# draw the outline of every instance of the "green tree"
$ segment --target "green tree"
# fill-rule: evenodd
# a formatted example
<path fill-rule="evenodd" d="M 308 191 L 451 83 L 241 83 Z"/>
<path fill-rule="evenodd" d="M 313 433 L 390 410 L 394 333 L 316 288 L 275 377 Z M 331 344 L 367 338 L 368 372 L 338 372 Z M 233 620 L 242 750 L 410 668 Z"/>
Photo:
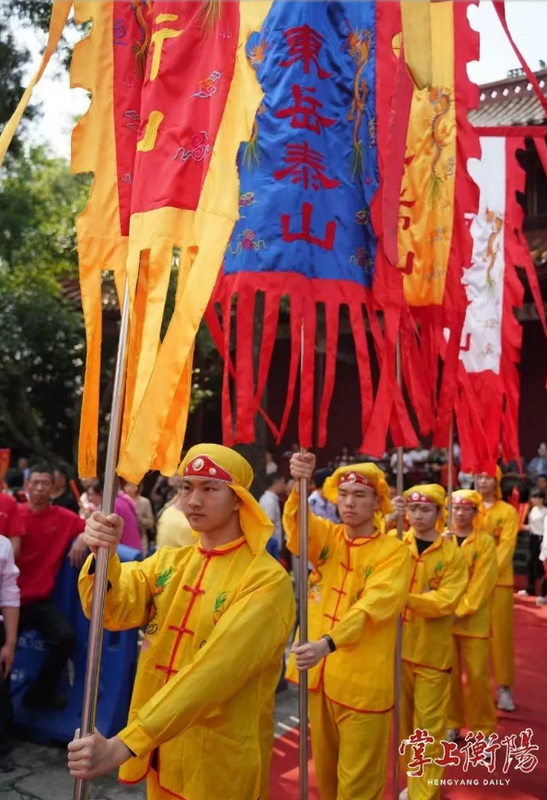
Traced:
<path fill-rule="evenodd" d="M 69 276 L 77 274 L 76 240 L 74 223 L 76 216 L 85 208 L 90 186 L 90 177 L 85 175 L 72 175 L 67 161 L 60 158 L 51 158 L 44 147 L 36 147 L 20 156 L 0 178 L 0 267 L 11 270 L 21 266 L 40 266 L 43 271 L 59 276 Z"/>
<path fill-rule="evenodd" d="M 77 263 L 74 218 L 83 208 L 87 199 L 89 180 L 84 176 L 72 177 L 67 161 L 49 157 L 45 148 L 33 148 L 20 154 L 0 176 L 0 363 L 0 435 L 3 441 L 42 457 L 62 456 L 70 459 L 74 451 L 80 402 L 84 345 L 83 321 L 80 309 L 63 295 L 63 286 L 77 277 Z"/>
<path fill-rule="evenodd" d="M 11 270 L 0 270 L 0 404 L 0 434 L 4 444 L 15 445 L 30 454 L 47 458 L 58 456 L 70 458 L 73 452 L 79 411 L 84 345 L 82 317 L 71 302 L 64 298 L 59 283 L 38 266 L 19 266 Z"/>

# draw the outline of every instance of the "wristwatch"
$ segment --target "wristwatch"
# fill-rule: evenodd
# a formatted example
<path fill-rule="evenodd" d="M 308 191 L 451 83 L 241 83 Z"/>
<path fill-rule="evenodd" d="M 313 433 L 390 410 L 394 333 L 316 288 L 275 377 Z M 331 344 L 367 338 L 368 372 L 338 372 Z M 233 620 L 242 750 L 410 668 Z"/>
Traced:
<path fill-rule="evenodd" d="M 336 646 L 334 642 L 331 637 L 327 634 L 326 634 L 321 637 L 325 639 L 329 647 L 329 649 L 331 653 L 335 651 L 336 650 Z"/>

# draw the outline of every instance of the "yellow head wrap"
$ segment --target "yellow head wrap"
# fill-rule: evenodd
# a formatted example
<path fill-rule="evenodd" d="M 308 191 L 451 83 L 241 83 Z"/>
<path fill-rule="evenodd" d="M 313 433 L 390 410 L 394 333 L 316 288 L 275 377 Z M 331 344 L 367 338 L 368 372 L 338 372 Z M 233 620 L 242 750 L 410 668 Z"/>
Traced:
<path fill-rule="evenodd" d="M 502 481 L 502 471 L 498 464 L 495 469 L 494 475 L 486 472 L 481 474 L 484 474 L 495 479 L 496 483 L 495 493 L 495 497 L 498 501 L 502 499 L 501 481 Z"/>
<path fill-rule="evenodd" d="M 481 495 L 475 490 L 462 489 L 453 492 L 452 497 L 452 501 L 453 505 L 460 503 L 471 504 L 477 509 L 480 508 L 482 501 Z"/>
<path fill-rule="evenodd" d="M 452 497 L 452 510 L 460 504 L 472 505 L 477 511 L 480 507 L 482 502 L 482 497 L 477 491 L 473 490 L 462 489 L 453 492 Z M 478 518 L 475 514 L 473 521 L 473 529 L 475 530 L 478 523 Z M 447 500 L 447 506 L 448 504 L 448 498 Z"/>
<path fill-rule="evenodd" d="M 425 502 L 431 502 L 439 508 L 440 513 L 436 525 L 436 529 L 440 534 L 446 529 L 447 511 L 445 504 L 446 502 L 446 493 L 444 488 L 437 484 L 429 484 L 427 485 L 417 485 L 407 490 L 402 494 L 407 504 Z"/>
<path fill-rule="evenodd" d="M 252 467 L 239 453 L 229 448 L 215 444 L 201 444 L 190 448 L 178 471 L 183 475 L 219 480 L 226 483 L 242 502 L 239 512 L 241 528 L 252 552 L 257 554 L 263 551 L 275 528 L 262 508 L 249 491 L 254 475 Z"/>
<path fill-rule="evenodd" d="M 334 472 L 332 476 L 328 477 L 323 486 L 323 494 L 326 499 L 335 504 L 338 502 L 338 489 L 342 478 L 347 478 L 354 474 L 370 484 L 379 499 L 379 508 L 374 514 L 374 524 L 376 529 L 384 531 L 384 516 L 392 512 L 392 507 L 389 495 L 389 488 L 383 471 L 373 463 L 365 462 L 341 467 Z"/>

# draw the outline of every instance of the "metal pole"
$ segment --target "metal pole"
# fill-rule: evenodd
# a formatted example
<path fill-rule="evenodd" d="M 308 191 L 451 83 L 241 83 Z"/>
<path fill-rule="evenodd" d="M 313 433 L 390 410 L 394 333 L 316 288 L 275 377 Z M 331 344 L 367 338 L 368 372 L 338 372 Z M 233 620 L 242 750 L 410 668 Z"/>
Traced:
<path fill-rule="evenodd" d="M 398 616 L 396 648 L 395 655 L 394 708 L 392 744 L 393 776 L 392 796 L 394 800 L 398 800 L 399 796 L 400 765 L 399 750 L 401 703 L 402 669 L 402 614 Z M 404 451 L 402 446 L 397 448 L 397 467 L 396 480 L 397 496 L 402 497 L 404 490 Z M 396 345 L 396 377 L 398 385 L 402 386 L 402 373 L 400 339 L 398 337 Z M 397 519 L 397 538 L 402 541 L 403 531 L 403 518 L 399 515 Z"/>
<path fill-rule="evenodd" d="M 454 416 L 452 412 L 451 416 L 449 432 L 448 455 L 448 468 L 447 491 L 448 519 L 447 518 L 448 529 L 452 532 L 452 498 L 454 487 L 453 475 L 454 467 Z"/>
<path fill-rule="evenodd" d="M 308 481 L 300 478 L 299 483 L 299 637 L 299 643 L 304 645 L 308 640 L 308 599 L 307 595 L 308 577 Z M 299 682 L 299 795 L 300 800 L 308 800 L 308 672 L 305 670 L 300 673 Z M 300 452 L 305 453 L 304 448 Z"/>
<path fill-rule="evenodd" d="M 97 552 L 89 633 L 86 673 L 80 735 L 81 737 L 93 734 L 95 727 L 103 638 L 103 622 L 107 583 L 109 552 L 101 547 Z M 126 279 L 122 309 L 110 421 L 108 438 L 102 510 L 106 516 L 113 512 L 116 495 L 116 467 L 118 459 L 122 423 L 127 354 L 127 344 L 129 325 L 129 293 L 128 284 Z M 77 779 L 75 783 L 73 800 L 87 800 L 91 782 Z"/>
<path fill-rule="evenodd" d="M 307 593 L 308 579 L 308 480 L 300 478 L 299 483 L 299 579 L 298 583 L 299 595 L 299 643 L 303 644 L 308 642 L 308 597 Z M 308 671 L 302 670 L 299 676 L 299 800 L 308 800 Z M 302 321 L 301 338 L 301 377 L 303 373 L 304 357 L 304 325 Z M 301 448 L 301 453 L 305 455 L 305 448 Z"/>

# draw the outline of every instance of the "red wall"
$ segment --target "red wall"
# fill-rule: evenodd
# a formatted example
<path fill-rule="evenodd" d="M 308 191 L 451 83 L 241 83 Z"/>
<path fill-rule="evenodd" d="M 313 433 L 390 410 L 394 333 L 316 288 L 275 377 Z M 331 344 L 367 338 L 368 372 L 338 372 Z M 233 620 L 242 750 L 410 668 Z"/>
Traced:
<path fill-rule="evenodd" d="M 547 342 L 540 322 L 523 322 L 523 337 L 522 356 L 520 369 L 521 381 L 521 390 L 519 424 L 520 434 L 521 454 L 527 460 L 536 455 L 538 444 L 547 440 L 547 392 L 546 388 L 547 374 Z"/>

